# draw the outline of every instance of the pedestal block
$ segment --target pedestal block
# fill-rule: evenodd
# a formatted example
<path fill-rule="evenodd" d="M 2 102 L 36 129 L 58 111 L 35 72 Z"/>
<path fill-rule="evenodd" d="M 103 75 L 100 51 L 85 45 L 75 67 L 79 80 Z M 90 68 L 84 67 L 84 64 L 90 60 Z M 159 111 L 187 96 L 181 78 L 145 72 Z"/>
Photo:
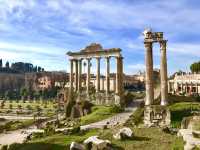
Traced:
<path fill-rule="evenodd" d="M 171 117 L 169 109 L 165 106 L 157 105 L 151 105 L 149 106 L 145 106 L 144 113 L 144 125 L 148 127 L 169 127 L 171 122 Z"/>

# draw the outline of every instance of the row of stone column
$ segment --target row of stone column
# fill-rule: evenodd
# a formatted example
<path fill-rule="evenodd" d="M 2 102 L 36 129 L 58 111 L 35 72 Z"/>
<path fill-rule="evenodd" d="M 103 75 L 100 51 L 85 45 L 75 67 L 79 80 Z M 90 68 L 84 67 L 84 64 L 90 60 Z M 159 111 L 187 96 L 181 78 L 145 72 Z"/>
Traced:
<path fill-rule="evenodd" d="M 145 44 L 146 52 L 145 58 L 146 62 L 146 75 L 145 73 L 146 79 L 146 98 L 145 105 L 152 105 L 153 103 L 154 97 L 154 93 L 153 76 L 153 59 L 152 46 L 153 42 L 145 41 L 144 44 Z M 161 60 L 160 61 L 160 70 L 161 88 L 161 105 L 165 105 L 167 104 L 168 92 L 167 72 L 167 62 L 166 49 L 166 45 L 167 41 L 165 40 L 163 40 L 159 42 L 160 44 Z"/>
<path fill-rule="evenodd" d="M 82 85 L 82 59 L 70 59 L 70 88 L 72 92 L 73 86 L 75 90 L 76 91 L 80 92 Z M 120 94 L 122 93 L 123 85 L 123 58 L 121 57 L 116 57 L 117 68 L 116 79 L 116 94 Z M 110 91 L 110 57 L 105 57 L 106 59 L 106 93 L 108 94 Z M 100 57 L 97 57 L 96 60 L 97 65 L 96 66 L 96 74 L 97 72 L 96 79 L 96 92 L 99 92 L 100 90 Z M 87 58 L 87 71 L 86 90 L 89 95 L 90 83 L 90 78 L 91 70 L 90 72 L 91 66 L 91 58 Z M 73 71 L 74 73 L 75 71 L 75 77 L 74 75 Z M 74 71 L 74 67 L 75 65 L 75 69 Z M 74 80 L 73 78 L 74 76 Z M 72 83 L 76 83 L 74 84 Z"/>

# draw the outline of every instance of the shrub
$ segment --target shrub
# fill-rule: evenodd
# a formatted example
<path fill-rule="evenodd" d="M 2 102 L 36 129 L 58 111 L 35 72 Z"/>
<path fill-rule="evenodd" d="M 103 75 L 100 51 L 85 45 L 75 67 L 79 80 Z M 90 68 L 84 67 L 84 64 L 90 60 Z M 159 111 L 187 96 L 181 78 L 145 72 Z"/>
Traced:
<path fill-rule="evenodd" d="M 1 148 L 1 150 L 8 150 L 8 145 L 3 145 Z"/>
<path fill-rule="evenodd" d="M 111 113 L 119 113 L 124 111 L 124 109 L 122 107 L 115 105 L 111 107 L 110 112 Z"/>
<path fill-rule="evenodd" d="M 126 123 L 127 126 L 132 126 L 134 123 L 134 125 L 138 125 L 143 122 L 144 110 L 144 108 L 140 107 L 138 108 L 137 109 Z"/>

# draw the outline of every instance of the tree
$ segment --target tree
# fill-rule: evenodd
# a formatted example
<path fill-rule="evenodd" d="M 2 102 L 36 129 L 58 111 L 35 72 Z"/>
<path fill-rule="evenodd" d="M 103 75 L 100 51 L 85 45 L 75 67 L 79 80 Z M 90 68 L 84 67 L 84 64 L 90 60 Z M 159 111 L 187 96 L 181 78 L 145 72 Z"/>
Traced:
<path fill-rule="evenodd" d="M 25 88 L 21 88 L 20 93 L 22 101 L 23 100 L 27 99 L 28 93 L 27 89 Z"/>
<path fill-rule="evenodd" d="M 1 104 L 0 108 L 1 106 L 1 109 L 3 109 L 5 105 L 5 101 L 2 101 Z"/>
<path fill-rule="evenodd" d="M 9 68 L 9 62 L 7 60 L 5 67 L 6 65 L 6 68 Z"/>
<path fill-rule="evenodd" d="M 20 112 L 22 111 L 22 107 L 23 106 L 19 105 L 17 107 Z"/>
<path fill-rule="evenodd" d="M 9 106 L 9 109 L 12 109 L 13 107 L 13 105 L 11 103 Z"/>
<path fill-rule="evenodd" d="M 192 73 L 199 73 L 200 71 L 200 61 L 198 62 L 193 62 L 195 63 L 191 64 L 190 69 Z"/>

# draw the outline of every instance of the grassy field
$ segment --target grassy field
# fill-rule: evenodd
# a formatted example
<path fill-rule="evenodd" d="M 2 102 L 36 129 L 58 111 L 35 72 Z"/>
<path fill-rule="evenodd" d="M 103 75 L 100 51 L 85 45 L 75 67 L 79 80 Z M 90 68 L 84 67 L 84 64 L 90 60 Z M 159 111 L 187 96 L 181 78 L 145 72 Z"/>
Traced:
<path fill-rule="evenodd" d="M 14 112 L 18 111 L 19 114 L 33 114 L 33 112 L 35 112 L 39 109 L 37 108 L 41 109 L 41 113 L 42 111 L 45 116 L 51 116 L 56 113 L 55 112 L 57 106 L 56 102 L 54 105 L 53 101 L 46 101 L 45 103 L 41 101 L 32 101 L 34 102 L 26 101 L 27 102 L 19 101 L 12 101 L 6 100 L 4 104 L 4 107 L 0 107 L 0 113 L 8 114 Z M 27 113 L 22 113 L 25 112 Z M 21 110 L 21 113 L 20 112 Z"/>
<path fill-rule="evenodd" d="M 83 125 L 99 121 L 107 118 L 112 116 L 116 114 L 116 112 L 113 112 L 113 107 L 109 106 L 96 106 L 92 107 L 92 113 L 89 114 L 85 116 L 81 117 L 81 125 Z"/>
<path fill-rule="evenodd" d="M 179 128 L 180 128 L 182 119 L 184 118 L 182 117 L 185 117 L 193 115 L 192 112 L 195 111 L 200 111 L 200 103 L 196 102 L 179 102 L 181 103 L 176 103 L 169 106 L 171 113 L 171 121 L 172 127 Z"/>
<path fill-rule="evenodd" d="M 104 139 L 107 139 L 111 141 L 117 150 L 183 150 L 183 143 L 184 145 L 182 138 L 178 138 L 176 135 L 172 135 L 164 133 L 161 129 L 157 128 L 132 128 L 133 131 L 135 136 L 131 139 L 129 140 L 119 141 L 114 139 L 112 135 L 112 134 L 116 132 L 116 129 L 112 130 L 106 130 L 103 132 L 102 132 L 100 136 Z"/>
<path fill-rule="evenodd" d="M 96 135 L 98 134 L 97 130 L 92 130 L 84 134 L 70 135 L 69 136 L 61 134 L 56 134 L 51 136 L 45 137 L 40 138 L 24 144 L 13 144 L 9 150 L 44 150 L 69 150 L 69 146 L 72 141 L 81 142 L 85 140 L 86 139 L 91 136 Z"/>
<path fill-rule="evenodd" d="M 103 139 L 107 139 L 111 141 L 115 150 L 182 150 L 183 148 L 183 139 L 179 138 L 174 135 L 167 134 L 161 131 L 160 129 L 156 128 L 131 128 L 134 132 L 134 138 L 128 140 L 120 141 L 113 139 L 113 135 L 116 131 L 116 129 L 96 130 L 92 130 L 84 134 L 70 135 L 69 136 L 61 134 L 57 134 L 50 136 L 37 139 L 25 144 L 22 144 L 14 145 L 14 149 L 8 149 L 11 150 L 36 150 L 34 149 L 41 150 L 67 150 L 69 149 L 69 145 L 72 141 L 81 142 L 93 135 L 98 135 Z"/>
<path fill-rule="evenodd" d="M 44 108 L 53 109 L 54 107 L 54 105 L 57 105 L 52 103 L 54 102 L 50 101 L 46 101 L 46 103 L 45 103 L 42 101 L 35 101 L 31 102 L 29 101 L 23 102 L 22 100 L 18 101 L 12 101 L 6 100 L 5 103 L 4 109 L 10 109 L 10 106 L 11 104 L 13 109 L 17 109 L 20 104 L 24 110 L 25 108 L 26 110 L 27 106 L 30 106 L 34 109 L 36 109 L 37 106 L 41 106 L 39 107 L 46 109 Z"/>

